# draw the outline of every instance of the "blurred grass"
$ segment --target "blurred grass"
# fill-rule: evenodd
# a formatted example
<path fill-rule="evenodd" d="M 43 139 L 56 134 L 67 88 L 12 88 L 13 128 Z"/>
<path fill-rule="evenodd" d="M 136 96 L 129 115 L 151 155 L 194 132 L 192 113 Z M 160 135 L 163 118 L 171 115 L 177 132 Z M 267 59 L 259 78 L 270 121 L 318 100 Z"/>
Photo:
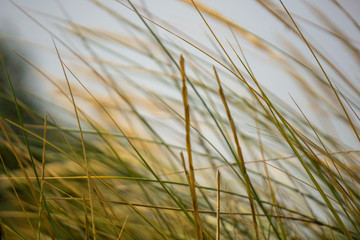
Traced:
<path fill-rule="evenodd" d="M 279 47 L 251 32 L 205 4 L 191 0 L 183 2 L 193 8 L 209 31 L 209 41 L 213 43 L 213 49 L 193 39 L 181 30 L 150 14 L 146 6 L 127 1 L 117 2 L 139 18 L 139 22 L 130 21 L 101 2 L 93 0 L 94 4 L 116 19 L 129 30 L 129 36 L 124 36 L 79 25 L 68 19 L 54 18 L 62 29 L 78 38 L 89 54 L 82 54 L 40 23 L 26 10 L 14 3 L 23 12 L 52 36 L 59 66 L 64 75 L 53 77 L 18 52 L 18 56 L 36 70 L 41 78 L 53 85 L 53 92 L 42 99 L 46 108 L 57 114 L 32 112 L 37 121 L 23 120 L 23 112 L 30 109 L 20 100 L 10 72 L 5 76 L 10 86 L 6 98 L 13 103 L 18 119 L 3 113 L 0 119 L 0 144 L 9 154 L 0 157 L 2 165 L 0 172 L 1 189 L 0 216 L 3 239 L 360 239 L 359 170 L 359 104 L 360 90 L 349 76 L 303 33 L 297 22 L 301 18 L 291 13 L 282 1 L 277 4 L 259 0 L 260 4 L 299 38 L 310 53 L 311 58 L 304 57 L 291 42 Z M 244 40 L 271 62 L 271 67 L 284 72 L 299 88 L 315 110 L 311 112 L 291 96 L 293 104 L 287 103 L 262 85 L 263 80 L 256 77 L 259 66 L 253 66 L 243 45 Z M 357 43 L 334 25 L 326 13 L 308 4 L 322 20 L 323 25 L 307 22 L 339 41 L 352 60 L 359 64 L 360 56 Z M 213 21 L 231 32 L 233 40 L 225 39 L 212 28 Z M 333 131 L 340 125 L 353 135 L 354 142 L 350 146 L 345 140 L 349 134 Z M 357 23 L 339 2 L 333 1 L 352 23 Z M 118 61 L 102 59 L 100 52 L 113 55 Z M 183 41 L 190 49 L 171 40 L 170 36 Z M 71 116 L 67 122 L 55 120 L 62 115 Z M 7 69 L 7 60 L 2 58 L 3 69 Z"/>

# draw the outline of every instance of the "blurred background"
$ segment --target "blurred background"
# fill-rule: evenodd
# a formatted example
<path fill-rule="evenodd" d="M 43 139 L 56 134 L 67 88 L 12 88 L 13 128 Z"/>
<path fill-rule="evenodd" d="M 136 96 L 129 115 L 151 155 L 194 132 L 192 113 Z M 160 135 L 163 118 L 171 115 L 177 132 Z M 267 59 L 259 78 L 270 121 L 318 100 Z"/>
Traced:
<path fill-rule="evenodd" d="M 318 161 L 311 170 L 317 172 L 318 162 L 326 170 L 327 159 L 323 153 L 331 152 L 343 154 L 346 173 L 357 172 L 358 141 L 333 92 L 307 46 L 294 30 L 294 26 L 279 1 L 261 0 L 224 1 L 212 0 L 196 1 L 212 31 L 208 27 L 189 0 L 135 0 L 130 2 L 148 19 L 146 25 L 132 9 L 128 1 L 13 0 L 0 0 L 0 52 L 8 69 L 26 128 L 42 137 L 45 112 L 49 115 L 48 138 L 59 146 L 61 154 L 50 147 L 46 151 L 49 176 L 83 176 L 84 170 L 74 159 L 81 163 L 85 158 L 84 148 L 64 72 L 67 74 L 80 115 L 93 176 L 157 177 L 171 181 L 184 181 L 178 150 L 186 150 L 180 72 L 176 66 L 181 53 L 185 58 L 187 75 L 196 88 L 189 88 L 189 99 L 193 128 L 191 134 L 194 153 L 198 170 L 197 181 L 205 186 L 214 184 L 215 172 L 219 163 L 231 191 L 244 193 L 242 186 L 234 183 L 237 176 L 224 159 L 235 165 L 230 127 L 219 94 L 212 66 L 217 67 L 244 151 L 249 170 L 258 190 L 270 201 L 262 160 L 269 159 L 275 165 L 270 174 L 277 187 L 282 203 L 314 217 L 326 223 L 328 208 L 319 200 L 321 196 L 309 185 L 303 187 L 311 200 L 307 209 L 296 201 L 288 202 L 289 194 L 301 195 L 293 185 L 292 175 L 305 182 L 312 182 L 298 162 L 294 160 L 294 151 L 280 134 L 278 127 L 251 94 L 248 87 L 228 70 L 236 72 L 223 52 L 225 49 L 244 75 L 249 85 L 257 89 L 254 82 L 237 57 L 240 52 L 255 77 L 286 120 L 298 128 L 305 144 L 311 139 L 315 143 L 307 148 L 298 145 L 304 155 L 314 150 Z M 355 0 L 329 0 L 303 1 L 283 1 L 306 38 L 310 42 L 326 72 L 343 100 L 351 119 L 357 122 L 360 98 L 360 25 L 360 2 Z M 168 196 L 158 185 L 150 183 L 153 188 L 146 189 L 135 179 L 129 184 L 112 181 L 113 186 L 135 202 L 168 206 Z M 17 123 L 18 116 L 4 68 L 0 67 L 0 114 Z M 5 135 L 1 138 L 0 151 L 7 167 L 20 176 L 16 157 Z M 41 170 L 41 160 L 45 159 L 45 143 L 29 133 L 29 140 L 37 167 Z M 32 159 L 21 140 L 23 132 L 8 121 L 11 136 L 30 168 Z M 71 181 L 79 183 L 78 188 L 69 184 L 59 185 L 79 198 L 88 190 L 86 185 L 70 177 Z M 316 134 L 300 113 L 294 100 L 316 128 Z M 136 152 L 137 147 L 153 168 L 153 173 Z M 180 198 L 190 206 L 186 191 L 179 191 Z M 245 205 L 233 202 L 239 212 Z M 7 198 L 14 197 L 9 194 L 1 201 L 12 204 Z M 29 194 L 28 188 L 24 184 L 22 194 Z M 166 53 L 157 38 L 164 44 L 170 53 Z M 139 222 L 135 217 L 131 216 L 134 227 Z M 79 217 L 83 210 L 74 205 Z M 110 190 L 105 194 L 113 199 L 113 194 Z M 323 187 L 330 192 L 332 184 Z M 318 139 L 318 132 L 326 145 Z M 223 45 L 218 44 L 212 32 Z M 147 191 L 153 196 L 146 199 Z M 201 199 L 208 201 L 205 193 Z M 84 231 L 78 226 L 80 235 Z M 297 232 L 303 233 L 301 226 Z M 124 136 L 132 138 L 129 142 Z"/>
<path fill-rule="evenodd" d="M 124 63 L 128 64 L 130 59 L 141 63 L 144 67 L 157 68 L 152 62 L 128 49 L 107 43 L 108 51 L 96 49 L 97 40 L 85 43 L 83 39 L 78 37 L 70 26 L 75 23 L 82 27 L 94 30 L 125 41 L 131 42 L 136 33 L 126 25 L 125 19 L 143 26 L 136 14 L 119 3 L 128 1 L 78 1 L 56 0 L 12 1 L 0 0 L 0 47 L 14 78 L 16 91 L 20 91 L 24 101 L 30 101 L 43 111 L 50 111 L 42 108 L 44 102 L 51 102 L 55 97 L 51 93 L 51 88 L 25 61 L 20 59 L 17 54 L 21 54 L 33 64 L 52 76 L 61 77 L 62 71 L 53 45 L 51 33 L 83 56 L 98 56 L 106 61 L 118 64 Z M 284 1 L 287 7 L 310 42 L 325 52 L 329 58 L 346 76 L 355 86 L 359 87 L 360 69 L 350 52 L 344 49 L 341 40 L 329 36 L 327 30 L 340 30 L 353 41 L 354 45 L 360 46 L 360 33 L 356 27 L 336 5 L 333 1 L 329 0 L 313 1 Z M 252 33 L 278 47 L 296 55 L 312 64 L 315 62 L 305 44 L 278 19 L 263 8 L 266 4 L 279 5 L 279 1 L 257 1 L 253 0 L 233 1 L 213 1 L 206 1 L 206 4 Z M 132 2 L 143 9 L 143 13 L 157 22 L 176 32 L 181 32 L 215 52 L 219 50 L 204 23 L 193 7 L 176 0 L 141 0 Z M 312 100 L 305 96 L 298 89 L 298 84 L 291 80 L 287 74 L 267 57 L 248 39 L 239 39 L 248 60 L 261 84 L 290 105 L 295 106 L 289 95 L 293 96 L 303 109 L 310 111 L 313 107 Z M 222 42 L 235 42 L 231 31 L 221 26 L 211 18 L 206 18 Z M 356 21 L 360 21 L 360 2 L 355 0 L 338 1 Z M 180 40 L 157 27 L 150 25 L 162 36 L 187 50 L 200 56 L 204 56 Z M 354 139 L 353 134 L 348 134 L 346 128 L 336 121 L 336 130 L 348 144 L 352 144 Z M 335 83 L 342 87 L 341 81 L 332 69 L 326 69 Z M 321 117 L 311 114 L 310 119 L 321 125 Z M 58 45 L 70 60 L 74 58 L 69 51 Z M 353 93 L 352 89 L 345 86 L 343 91 Z M 5 104 L 1 104 L 2 112 L 8 111 Z M 2 90 L 7 85 L 2 75 Z M 311 88 L 318 89 L 318 85 L 310 83 Z M 307 75 L 303 70 L 299 69 L 299 74 Z M 319 14 L 319 10 L 325 11 L 326 15 Z M 64 121 L 70 116 L 61 115 Z M 120 16 L 115 16 L 111 11 L 116 12 Z"/>

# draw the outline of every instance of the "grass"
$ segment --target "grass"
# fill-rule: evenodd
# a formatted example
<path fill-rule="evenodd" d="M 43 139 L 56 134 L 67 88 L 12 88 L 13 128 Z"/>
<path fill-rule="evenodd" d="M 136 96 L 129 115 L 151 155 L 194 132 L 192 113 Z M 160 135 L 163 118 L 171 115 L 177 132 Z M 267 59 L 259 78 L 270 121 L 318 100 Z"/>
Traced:
<path fill-rule="evenodd" d="M 307 4 L 322 20 L 322 24 L 307 20 L 288 9 L 288 1 L 275 2 L 259 1 L 260 6 L 291 32 L 294 43 L 279 45 L 252 32 L 204 3 L 191 0 L 180 1 L 194 13 L 208 32 L 208 43 L 196 41 L 186 32 L 150 13 L 146 5 L 131 1 L 117 1 L 119 12 L 100 2 L 93 0 L 94 4 L 128 30 L 127 41 L 124 36 L 75 23 L 70 18 L 64 19 L 47 14 L 47 18 L 55 22 L 62 32 L 71 35 L 83 48 L 79 50 L 65 40 L 65 35 L 60 35 L 39 22 L 32 11 L 12 3 L 52 37 L 54 54 L 63 76 L 50 74 L 17 51 L 18 56 L 37 72 L 39 78 L 52 86 L 52 93 L 43 98 L 33 94 L 33 98 L 43 102 L 44 114 L 20 100 L 17 86 L 13 84 L 12 72 L 7 70 L 7 57 L 1 58 L 9 91 L 0 96 L 15 108 L 16 116 L 1 114 L 0 121 L 1 169 L 0 223 L 2 239 L 276 239 L 360 239 L 360 202 L 359 115 L 360 90 L 351 74 L 329 49 L 324 50 L 304 31 L 305 22 L 341 47 L 349 62 L 360 64 L 358 44 L 330 19 L 328 13 L 320 11 L 315 5 Z M 291 95 L 286 100 L 265 87 L 266 82 L 276 81 L 277 74 L 296 85 L 302 94 L 302 98 Z M 334 0 L 330 5 L 343 14 L 354 29 L 360 30 L 356 21 L 341 4 Z M 266 64 L 277 73 L 264 79 L 260 64 Z M 311 108 L 306 107 L 305 101 L 311 102 Z M 33 117 L 30 122 L 24 115 Z M 300 53 L 296 48 L 308 52 Z"/>

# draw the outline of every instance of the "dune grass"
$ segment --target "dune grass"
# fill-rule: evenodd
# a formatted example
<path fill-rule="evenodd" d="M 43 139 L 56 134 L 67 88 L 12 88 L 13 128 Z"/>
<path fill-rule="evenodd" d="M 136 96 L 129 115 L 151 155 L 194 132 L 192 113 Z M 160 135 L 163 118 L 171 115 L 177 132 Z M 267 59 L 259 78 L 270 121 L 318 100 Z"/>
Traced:
<path fill-rule="evenodd" d="M 76 50 L 59 35 L 38 21 L 32 12 L 14 3 L 32 21 L 48 32 L 53 41 L 53 52 L 63 76 L 53 76 L 19 53 L 16 54 L 37 72 L 40 79 L 52 85 L 52 93 L 45 97 L 37 96 L 44 104 L 45 114 L 32 110 L 20 101 L 5 59 L 1 57 L 9 88 L 8 95 L 3 96 L 16 108 L 17 120 L 5 115 L 0 116 L 0 143 L 9 154 L 1 153 L 0 180 L 1 184 L 0 213 L 2 239 L 356 239 L 360 239 L 360 206 L 359 109 L 360 90 L 350 74 L 317 45 L 304 33 L 298 21 L 305 22 L 338 42 L 356 66 L 360 63 L 359 43 L 349 37 L 328 18 L 326 13 L 309 4 L 322 20 L 323 26 L 292 13 L 287 7 L 287 2 L 256 1 L 270 14 L 289 30 L 307 52 L 308 56 L 297 51 L 296 45 L 289 42 L 281 47 L 254 33 L 202 2 L 187 0 L 179 1 L 191 8 L 208 32 L 209 46 L 192 38 L 184 29 L 179 29 L 149 12 L 146 6 L 130 1 L 117 1 L 119 9 L 137 17 L 139 21 L 132 21 L 99 1 L 93 0 L 94 4 L 128 29 L 128 37 L 74 23 L 70 20 L 47 15 L 64 31 L 80 41 L 86 52 Z M 303 95 L 303 100 L 289 95 L 290 103 L 264 87 L 264 81 L 272 81 L 272 75 L 265 79 L 257 78 L 262 67 L 255 65 L 251 51 L 298 86 Z M 360 30 L 356 21 L 341 3 L 334 0 L 331 4 L 344 14 L 355 29 Z M 218 34 L 215 26 L 222 27 L 231 34 L 225 37 Z M 34 117 L 32 122 L 22 121 L 24 112 Z M 305 108 L 304 100 L 310 101 L 312 109 Z M 67 121 L 56 120 L 62 115 L 69 116 Z M 16 167 L 9 168 L 9 161 L 17 161 Z"/>

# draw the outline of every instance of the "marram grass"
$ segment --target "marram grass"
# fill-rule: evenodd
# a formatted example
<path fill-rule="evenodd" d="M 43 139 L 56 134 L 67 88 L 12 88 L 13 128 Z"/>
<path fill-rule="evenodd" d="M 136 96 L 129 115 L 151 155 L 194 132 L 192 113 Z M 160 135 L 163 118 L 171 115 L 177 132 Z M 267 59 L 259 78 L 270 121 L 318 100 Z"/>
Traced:
<path fill-rule="evenodd" d="M 324 50 L 313 42 L 300 25 L 305 22 L 338 43 L 350 61 L 357 67 L 360 63 L 359 43 L 347 35 L 323 12 L 310 3 L 306 4 L 321 18 L 322 26 L 293 13 L 287 7 L 288 1 L 256 1 L 291 33 L 295 43 L 288 42 L 281 47 L 244 28 L 238 23 L 202 2 L 187 0 L 180 1 L 191 9 L 207 32 L 210 45 L 194 39 L 185 31 L 149 13 L 146 4 L 129 1 L 116 1 L 121 12 L 95 0 L 94 4 L 129 30 L 126 36 L 74 23 L 69 19 L 56 18 L 48 15 L 63 31 L 80 41 L 84 51 L 76 50 L 59 35 L 36 19 L 33 12 L 13 3 L 21 11 L 51 36 L 58 66 L 63 75 L 53 76 L 16 51 L 16 55 L 37 72 L 40 79 L 52 85 L 51 93 L 47 97 L 33 96 L 44 102 L 45 115 L 31 109 L 17 96 L 17 86 L 12 85 L 12 72 L 8 71 L 6 58 L 1 58 L 9 91 L 1 95 L 16 111 L 16 116 L 1 115 L 0 122 L 1 159 L 0 178 L 1 185 L 0 218 L 2 239 L 360 239 L 360 206 L 359 109 L 360 89 L 350 73 L 328 55 L 332 49 Z M 272 81 L 272 75 L 266 79 L 258 78 L 261 60 L 254 60 L 254 55 L 265 60 L 270 67 L 280 72 L 302 92 L 303 98 L 311 102 L 312 109 L 305 109 L 303 102 L 290 95 L 293 102 L 288 102 L 264 87 L 263 81 Z M 359 25 L 342 4 L 334 0 L 327 3 L 342 13 L 355 31 L 360 31 Z M 224 36 L 219 33 L 219 26 L 225 30 L 229 35 Z M 128 19 L 123 11 L 139 20 Z M 24 114 L 31 116 L 31 122 L 24 118 Z"/>

